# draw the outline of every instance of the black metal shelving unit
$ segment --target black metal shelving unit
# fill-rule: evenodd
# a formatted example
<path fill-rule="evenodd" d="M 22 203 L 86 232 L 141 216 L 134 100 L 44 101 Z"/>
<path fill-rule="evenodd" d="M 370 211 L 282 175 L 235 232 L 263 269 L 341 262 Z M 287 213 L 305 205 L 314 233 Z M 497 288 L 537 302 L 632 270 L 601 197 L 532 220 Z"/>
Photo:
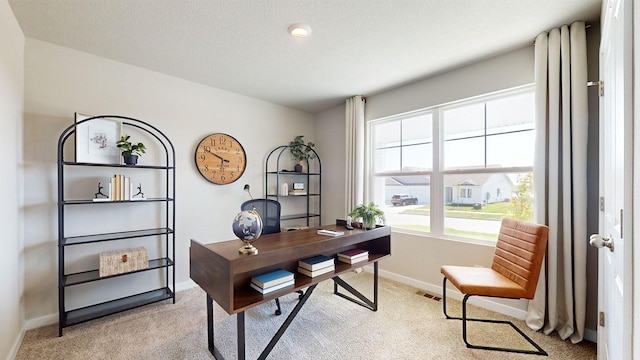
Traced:
<path fill-rule="evenodd" d="M 170 140 L 157 128 L 143 121 L 127 117 L 112 115 L 101 115 L 88 118 L 77 122 L 65 129 L 61 134 L 58 141 L 58 264 L 59 336 L 63 335 L 63 328 L 120 312 L 157 302 L 171 299 L 175 304 L 175 177 L 175 150 Z M 121 122 L 123 130 L 132 129 L 146 133 L 161 145 L 165 152 L 164 161 L 158 165 L 139 165 L 107 164 L 69 161 L 64 159 L 65 145 L 80 125 L 98 119 L 107 119 Z M 65 197 L 65 172 L 81 167 L 120 168 L 123 172 L 144 171 L 157 171 L 166 178 L 163 197 L 142 200 L 108 201 L 95 202 L 91 199 L 72 200 Z M 65 273 L 65 254 L 71 247 L 86 246 L 96 247 L 96 257 L 99 253 L 98 245 L 105 242 L 120 241 L 126 246 L 126 239 L 147 238 L 160 237 L 164 240 L 163 254 L 158 259 L 150 259 L 147 269 L 109 276 L 99 277 L 99 269 L 88 269 L 84 271 Z M 98 207 L 95 211 L 106 210 L 111 204 L 126 204 L 128 203 L 150 203 L 161 204 L 165 222 L 162 227 L 147 229 L 133 229 L 126 231 L 92 234 L 77 236 L 67 236 L 65 232 L 65 223 L 66 207 L 73 206 Z M 128 275 L 157 270 L 164 271 L 164 282 L 158 288 L 103 302 L 73 309 L 68 309 L 66 288 L 113 278 L 124 278 Z"/>
<path fill-rule="evenodd" d="M 290 165 L 289 155 L 290 145 L 284 145 L 276 147 L 267 155 L 265 167 L 266 171 L 265 182 L 265 197 L 277 200 L 281 203 L 283 215 L 281 217 L 281 221 L 286 221 L 299 219 L 304 220 L 307 226 L 318 226 L 322 225 L 321 218 L 321 177 L 322 169 L 320 157 L 314 149 L 306 145 L 301 145 L 309 149 L 309 151 L 315 155 L 315 159 L 306 159 L 306 171 L 301 172 L 287 171 L 284 168 L 285 164 Z M 302 180 L 305 184 L 307 191 L 307 195 L 283 195 L 280 193 L 281 185 L 286 181 L 290 187 L 292 182 L 296 182 Z M 306 212 L 289 214 L 286 210 L 289 203 L 294 201 L 305 201 L 306 207 Z M 317 224 L 312 224 L 312 220 L 317 220 Z"/>

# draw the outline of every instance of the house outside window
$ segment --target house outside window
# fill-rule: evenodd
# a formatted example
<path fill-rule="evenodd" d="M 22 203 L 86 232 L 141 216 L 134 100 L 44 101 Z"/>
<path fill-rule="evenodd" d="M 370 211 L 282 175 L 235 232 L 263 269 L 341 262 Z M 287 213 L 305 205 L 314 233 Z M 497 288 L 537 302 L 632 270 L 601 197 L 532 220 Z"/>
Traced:
<path fill-rule="evenodd" d="M 453 238 L 468 238 L 490 241 L 496 241 L 502 217 L 509 217 L 531 220 L 533 215 L 533 162 L 535 133 L 534 122 L 534 95 L 532 86 L 510 90 L 369 122 L 369 134 L 372 158 L 372 199 L 384 208 L 388 224 L 395 230 L 442 235 Z M 401 197 L 407 201 L 397 201 Z"/>

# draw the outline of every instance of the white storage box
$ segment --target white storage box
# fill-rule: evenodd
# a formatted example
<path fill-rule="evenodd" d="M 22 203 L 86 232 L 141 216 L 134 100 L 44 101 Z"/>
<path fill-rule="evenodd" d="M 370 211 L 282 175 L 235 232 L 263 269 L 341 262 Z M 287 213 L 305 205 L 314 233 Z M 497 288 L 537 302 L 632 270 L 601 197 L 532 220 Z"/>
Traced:
<path fill-rule="evenodd" d="M 102 277 L 146 269 L 148 268 L 148 256 L 146 248 L 142 247 L 138 247 L 136 248 L 130 248 L 119 250 L 103 252 L 100 253 L 100 259 L 99 276 Z"/>

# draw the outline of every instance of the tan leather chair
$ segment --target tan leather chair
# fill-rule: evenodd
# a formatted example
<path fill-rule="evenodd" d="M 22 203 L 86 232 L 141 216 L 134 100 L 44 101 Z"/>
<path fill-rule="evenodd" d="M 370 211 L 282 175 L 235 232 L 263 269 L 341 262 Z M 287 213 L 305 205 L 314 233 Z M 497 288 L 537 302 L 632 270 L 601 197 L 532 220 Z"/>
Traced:
<path fill-rule="evenodd" d="M 443 285 L 443 311 L 446 318 L 462 320 L 463 328 L 463 339 L 468 348 L 491 350 L 543 355 L 548 354 L 513 324 L 509 321 L 467 318 L 466 309 L 467 300 L 472 296 L 481 296 L 520 299 L 532 299 L 535 293 L 539 275 L 546 250 L 548 235 L 548 226 L 540 225 L 512 219 L 504 218 L 502 223 L 491 268 L 470 267 L 462 266 L 441 266 L 441 272 L 444 276 Z M 473 345 L 467 341 L 467 321 L 475 321 L 508 324 L 529 342 L 538 351 Z M 462 317 L 453 317 L 448 315 L 446 310 L 446 283 L 448 279 L 464 296 L 462 303 Z"/>

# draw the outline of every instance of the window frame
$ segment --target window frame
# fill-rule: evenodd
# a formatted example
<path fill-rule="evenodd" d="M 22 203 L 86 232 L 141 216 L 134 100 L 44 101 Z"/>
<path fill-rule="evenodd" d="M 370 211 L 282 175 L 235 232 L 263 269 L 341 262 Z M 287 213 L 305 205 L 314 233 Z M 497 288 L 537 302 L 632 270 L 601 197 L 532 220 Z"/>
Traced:
<path fill-rule="evenodd" d="M 456 241 L 488 245 L 495 245 L 495 241 L 487 240 L 451 235 L 444 232 L 445 212 L 445 201 L 444 176 L 455 174 L 481 174 L 488 173 L 493 174 L 532 173 L 534 166 L 515 166 L 495 168 L 488 168 L 486 164 L 486 145 L 485 149 L 485 164 L 481 167 L 457 168 L 445 169 L 443 153 L 444 148 L 443 111 L 464 105 L 489 101 L 525 93 L 532 93 L 534 89 L 534 83 L 525 85 L 442 104 L 432 106 L 421 109 L 370 120 L 366 125 L 368 146 L 367 151 L 369 155 L 368 164 L 368 175 L 370 186 L 368 195 L 370 199 L 375 199 L 375 190 L 376 179 L 394 176 L 429 176 L 430 180 L 430 231 L 411 230 L 402 228 L 397 228 L 391 225 L 391 231 L 434 238 L 439 238 Z M 427 113 L 431 113 L 432 119 L 432 170 L 412 171 L 402 171 L 402 164 L 399 171 L 385 171 L 375 172 L 375 154 L 374 127 L 379 124 L 387 122 L 399 121 L 409 117 L 420 116 Z M 536 131 L 534 122 L 534 133 Z"/>

